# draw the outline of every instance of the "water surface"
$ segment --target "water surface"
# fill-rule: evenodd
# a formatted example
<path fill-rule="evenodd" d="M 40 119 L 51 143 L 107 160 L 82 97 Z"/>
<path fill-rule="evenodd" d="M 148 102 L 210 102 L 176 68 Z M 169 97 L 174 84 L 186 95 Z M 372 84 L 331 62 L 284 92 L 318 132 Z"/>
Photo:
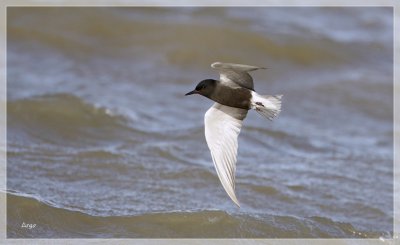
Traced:
<path fill-rule="evenodd" d="M 393 14 L 392 8 L 355 7 L 295 8 L 284 7 L 164 8 L 21 8 L 9 7 L 7 13 L 7 97 L 7 158 L 7 233 L 9 238 L 31 237 L 36 238 L 106 238 L 115 237 L 138 238 L 220 238 L 365 238 L 390 237 L 393 231 Z M 262 94 L 284 94 L 283 111 L 277 120 L 270 122 L 252 111 L 246 119 L 240 135 L 236 183 L 236 192 L 242 207 L 238 209 L 227 196 L 218 180 L 204 137 L 203 115 L 213 102 L 199 96 L 184 97 L 202 79 L 219 77 L 209 66 L 216 61 L 265 66 L 270 69 L 253 72 L 256 91 Z M 20 228 L 22 223 L 37 224 L 33 229 Z"/>

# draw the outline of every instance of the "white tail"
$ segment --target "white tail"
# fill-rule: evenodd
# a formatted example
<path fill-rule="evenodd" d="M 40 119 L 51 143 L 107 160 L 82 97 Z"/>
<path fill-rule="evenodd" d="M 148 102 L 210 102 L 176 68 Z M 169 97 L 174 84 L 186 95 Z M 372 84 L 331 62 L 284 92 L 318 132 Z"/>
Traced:
<path fill-rule="evenodd" d="M 279 115 L 279 114 L 281 110 L 281 104 L 282 96 L 284 95 L 277 95 L 273 96 L 267 95 L 260 95 L 255 92 L 252 92 L 251 104 L 251 108 L 256 110 L 259 114 L 267 118 L 267 119 L 272 120 Z"/>

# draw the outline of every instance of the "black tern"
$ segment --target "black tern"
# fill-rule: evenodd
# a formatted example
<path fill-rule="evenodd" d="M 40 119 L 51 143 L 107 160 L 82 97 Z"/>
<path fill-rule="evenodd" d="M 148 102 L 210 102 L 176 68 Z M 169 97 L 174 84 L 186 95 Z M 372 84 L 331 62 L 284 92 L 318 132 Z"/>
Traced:
<path fill-rule="evenodd" d="M 220 76 L 219 80 L 207 79 L 200 82 L 193 91 L 187 93 L 184 95 L 198 94 L 206 97 L 216 102 L 205 114 L 204 120 L 205 126 L 205 138 L 210 151 L 215 168 L 222 185 L 229 196 L 238 207 L 240 206 L 235 193 L 235 177 L 238 142 L 237 138 L 240 132 L 243 121 L 247 115 L 248 110 L 253 109 L 260 114 L 270 120 L 272 120 L 281 112 L 281 105 L 282 95 L 277 95 L 273 96 L 267 95 L 260 95 L 254 91 L 253 79 L 248 72 L 266 68 L 240 64 L 215 62 L 210 66 L 219 72 Z"/>

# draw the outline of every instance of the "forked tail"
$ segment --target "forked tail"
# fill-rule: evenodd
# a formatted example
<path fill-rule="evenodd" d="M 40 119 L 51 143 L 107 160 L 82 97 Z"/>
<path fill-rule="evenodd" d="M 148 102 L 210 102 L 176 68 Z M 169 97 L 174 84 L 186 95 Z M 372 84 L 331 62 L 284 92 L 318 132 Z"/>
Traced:
<path fill-rule="evenodd" d="M 254 92 L 252 92 L 251 104 L 251 108 L 255 110 L 261 115 L 265 117 L 270 120 L 272 120 L 280 114 L 281 108 L 282 95 L 277 95 L 273 96 L 267 95 L 260 95 Z"/>

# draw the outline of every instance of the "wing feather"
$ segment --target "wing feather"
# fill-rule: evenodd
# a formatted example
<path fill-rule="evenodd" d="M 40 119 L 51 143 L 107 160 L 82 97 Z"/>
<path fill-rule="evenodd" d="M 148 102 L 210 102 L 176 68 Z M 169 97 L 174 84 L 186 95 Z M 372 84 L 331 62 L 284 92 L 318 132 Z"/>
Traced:
<path fill-rule="evenodd" d="M 242 120 L 247 116 L 247 110 L 230 107 L 216 103 L 205 113 L 205 135 L 208 147 L 209 147 L 216 171 L 223 187 L 231 199 L 239 206 L 239 203 L 235 194 L 235 178 L 236 166 L 238 143 L 237 139 L 242 125 Z"/>
<path fill-rule="evenodd" d="M 220 74 L 220 82 L 228 84 L 231 86 L 240 86 L 254 91 L 254 86 L 252 77 L 250 76 L 248 72 L 260 69 L 265 69 L 267 68 L 254 66 L 240 64 L 226 63 L 219 62 L 215 62 L 210 66 L 217 70 Z"/>

